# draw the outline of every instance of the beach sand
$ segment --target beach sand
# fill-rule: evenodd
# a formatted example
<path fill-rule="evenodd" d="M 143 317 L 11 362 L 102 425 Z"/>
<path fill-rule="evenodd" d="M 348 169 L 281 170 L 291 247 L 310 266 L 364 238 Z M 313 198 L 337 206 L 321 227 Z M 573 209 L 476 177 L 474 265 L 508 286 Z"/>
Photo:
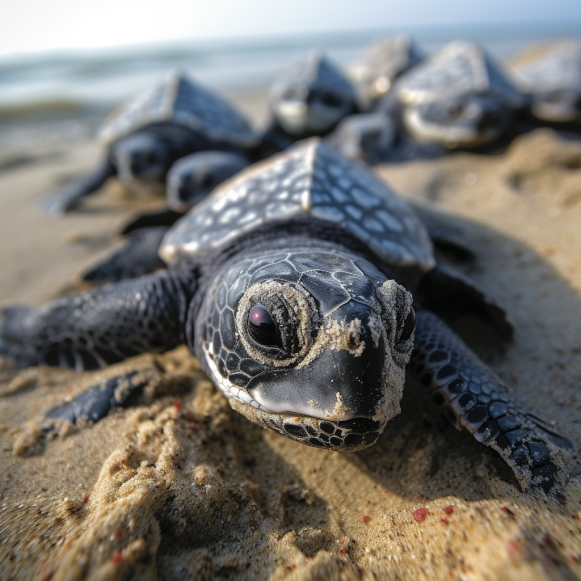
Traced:
<path fill-rule="evenodd" d="M 311 580 L 434 579 L 575 579 L 581 577 L 581 490 L 577 458 L 565 458 L 571 477 L 563 500 L 521 491 L 500 457 L 447 423 L 413 385 L 406 386 L 401 414 L 390 423 L 376 445 L 359 453 L 345 454 L 306 447 L 255 425 L 230 409 L 226 400 L 204 376 L 185 347 L 160 356 L 143 355 L 94 374 L 47 368 L 17 370 L 5 361 L 0 368 L 0 575 L 4 579 L 307 579 Z M 460 229 L 477 256 L 473 264 L 454 265 L 499 299 L 515 322 L 516 338 L 508 348 L 478 346 L 482 356 L 528 408 L 550 421 L 580 448 L 581 432 L 581 143 L 563 140 L 547 129 L 519 137 L 502 155 L 457 153 L 441 159 L 382 166 L 376 169 L 398 192 Z M 0 176 L 0 304 L 40 303 L 70 290 L 77 273 L 119 242 L 115 232 L 137 210 L 161 205 L 159 198 L 134 198 L 114 185 L 85 204 L 82 210 L 58 220 L 43 216 L 35 203 L 54 187 L 91 166 L 101 151 L 94 143 L 82 142 L 11 164 L 7 153 Z M 140 370 L 150 380 L 139 407 L 116 411 L 96 425 L 62 425 L 44 434 L 37 416 L 95 383 L 129 368 Z M 264 94 L 251 94 L 238 100 L 256 118 L 264 117 Z"/>

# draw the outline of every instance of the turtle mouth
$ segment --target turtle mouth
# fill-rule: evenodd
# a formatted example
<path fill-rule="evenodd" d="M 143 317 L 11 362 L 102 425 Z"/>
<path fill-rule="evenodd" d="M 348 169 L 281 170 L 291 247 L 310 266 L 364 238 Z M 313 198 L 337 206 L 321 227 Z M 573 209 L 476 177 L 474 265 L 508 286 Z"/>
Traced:
<path fill-rule="evenodd" d="M 292 414 L 268 412 L 245 403 L 233 397 L 229 402 L 231 407 L 255 423 L 263 427 L 272 429 L 279 434 L 306 445 L 335 451 L 352 452 L 362 450 L 374 444 L 386 425 L 367 417 L 356 417 L 346 420 L 335 421 L 307 416 L 300 416 Z"/>

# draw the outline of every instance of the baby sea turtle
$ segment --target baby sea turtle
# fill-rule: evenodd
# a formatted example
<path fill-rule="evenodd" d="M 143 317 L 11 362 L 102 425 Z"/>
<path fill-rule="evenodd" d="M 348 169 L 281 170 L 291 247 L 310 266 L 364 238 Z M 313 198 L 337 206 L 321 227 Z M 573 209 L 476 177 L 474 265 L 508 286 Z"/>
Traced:
<path fill-rule="evenodd" d="M 285 149 L 296 141 L 313 136 L 323 136 L 331 132 L 342 118 L 356 111 L 355 89 L 340 70 L 328 58 L 313 50 L 306 59 L 294 64 L 275 81 L 271 90 L 270 101 L 272 121 L 263 135 L 260 156 L 262 158 Z"/>
<path fill-rule="evenodd" d="M 48 213 L 58 215 L 66 212 L 78 204 L 79 200 L 97 190 L 112 176 L 118 176 L 129 190 L 144 187 L 150 189 L 163 189 L 167 173 L 176 160 L 194 152 L 206 150 L 229 150 L 239 152 L 256 144 L 256 136 L 245 118 L 229 104 L 213 93 L 179 73 L 171 72 L 165 81 L 144 92 L 123 106 L 107 120 L 98 135 L 108 148 L 104 161 L 93 172 L 43 201 L 42 205 Z"/>
<path fill-rule="evenodd" d="M 420 306 L 420 302 L 436 310 L 468 311 L 492 321 L 507 334 L 511 329 L 501 308 L 466 279 L 437 266 L 428 235 L 410 207 L 363 166 L 349 161 L 314 138 L 248 169 L 227 182 L 175 224 L 164 239 L 160 254 L 169 267 L 166 271 L 110 285 L 51 302 L 40 308 L 22 306 L 4 309 L 0 335 L 4 353 L 21 364 L 47 364 L 89 369 L 110 364 L 142 352 L 163 352 L 185 343 L 233 408 L 260 425 L 305 444 L 331 450 L 356 451 L 372 445 L 399 410 L 407 368 L 458 427 L 466 427 L 478 441 L 500 452 L 524 485 L 550 490 L 566 479 L 559 450 L 573 447 L 549 425 L 517 404 L 502 383 L 437 316 Z M 89 390 L 48 414 L 54 418 L 99 420 L 110 408 L 123 404 L 140 382 L 121 376 Z"/>
<path fill-rule="evenodd" d="M 510 82 L 500 68 L 484 50 L 475 44 L 467 41 L 457 41 L 447 45 L 401 76 L 390 93 L 378 106 L 379 110 L 392 116 L 411 137 L 418 141 L 439 143 L 449 148 L 472 147 L 495 141 L 504 135 L 512 124 L 514 111 L 526 106 L 526 99 Z"/>
<path fill-rule="evenodd" d="M 392 87 L 395 81 L 399 76 L 424 59 L 425 55 L 408 35 L 399 35 L 389 38 L 382 39 L 372 44 L 347 67 L 347 76 L 356 87 L 361 110 L 367 110 L 386 95 Z"/>
<path fill-rule="evenodd" d="M 521 58 L 519 63 L 514 65 L 511 70 L 521 91 L 531 96 L 530 110 L 533 116 L 543 121 L 560 123 L 565 122 L 581 121 L 581 41 L 570 41 L 553 45 L 543 50 L 538 49 Z"/>
<path fill-rule="evenodd" d="M 332 133 L 325 138 L 327 144 L 334 148 L 349 159 L 360 160 L 368 164 L 374 164 L 389 159 L 394 148 L 397 136 L 395 123 L 387 116 L 380 113 L 362 113 L 350 115 L 343 119 Z"/>
<path fill-rule="evenodd" d="M 121 234 L 129 237 L 128 244 L 113 253 L 85 272 L 82 276 L 82 281 L 97 283 L 117 281 L 136 277 L 166 267 L 158 255 L 159 247 L 166 232 L 183 214 L 209 195 L 214 188 L 249 165 L 248 159 L 239 154 L 221 151 L 206 151 L 192 154 L 177 161 L 170 170 L 167 177 L 167 206 L 152 212 L 139 215 L 126 225 Z"/>

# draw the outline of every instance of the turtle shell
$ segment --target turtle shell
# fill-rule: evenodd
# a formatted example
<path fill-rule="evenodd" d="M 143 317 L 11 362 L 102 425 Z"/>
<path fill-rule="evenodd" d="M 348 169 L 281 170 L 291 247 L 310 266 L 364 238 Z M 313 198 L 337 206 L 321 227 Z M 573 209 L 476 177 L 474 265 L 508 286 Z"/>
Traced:
<path fill-rule="evenodd" d="M 469 93 L 486 94 L 493 94 L 514 109 L 525 105 L 525 98 L 511 83 L 500 68 L 483 49 L 474 43 L 466 41 L 456 41 L 447 45 L 402 76 L 397 84 L 398 99 L 405 104 L 414 104 L 427 103 L 441 99 Z"/>
<path fill-rule="evenodd" d="M 342 96 L 346 101 L 355 100 L 355 92 L 353 87 L 340 70 L 322 54 L 316 51 L 312 51 L 307 58 L 294 64 L 283 73 L 274 83 L 271 90 L 271 100 L 275 102 L 283 98 L 287 90 L 300 86 L 323 86 L 333 93 Z"/>
<path fill-rule="evenodd" d="M 163 82 L 145 91 L 116 110 L 103 125 L 98 136 L 107 143 L 116 141 L 149 124 L 171 121 L 201 132 L 212 139 L 233 144 L 242 147 L 255 145 L 257 138 L 245 117 L 220 97 L 178 72 L 171 72 Z"/>
<path fill-rule="evenodd" d="M 347 70 L 347 76 L 354 83 L 367 86 L 371 97 L 375 98 L 385 94 L 391 87 L 394 80 L 402 73 L 423 60 L 424 55 L 410 37 L 406 35 L 399 35 L 394 37 L 382 39 L 372 44 L 357 58 L 351 64 Z"/>
<path fill-rule="evenodd" d="M 524 55 L 513 65 L 512 70 L 517 84 L 521 91 L 528 93 L 545 92 L 563 89 L 572 89 L 576 87 L 581 87 L 581 42 L 570 41 L 532 51 Z"/>
<path fill-rule="evenodd" d="M 177 222 L 165 236 L 160 249 L 160 256 L 168 265 L 185 256 L 198 256 L 210 252 L 218 252 L 231 244 L 234 239 L 270 222 L 283 222 L 294 218 L 308 216 L 340 225 L 365 244 L 384 261 L 397 266 L 415 266 L 422 270 L 431 269 L 435 263 L 431 241 L 423 225 L 406 202 L 399 197 L 384 183 L 362 165 L 348 160 L 316 138 L 299 143 L 283 153 L 248 168 L 220 186 L 203 202 L 199 204 Z"/>

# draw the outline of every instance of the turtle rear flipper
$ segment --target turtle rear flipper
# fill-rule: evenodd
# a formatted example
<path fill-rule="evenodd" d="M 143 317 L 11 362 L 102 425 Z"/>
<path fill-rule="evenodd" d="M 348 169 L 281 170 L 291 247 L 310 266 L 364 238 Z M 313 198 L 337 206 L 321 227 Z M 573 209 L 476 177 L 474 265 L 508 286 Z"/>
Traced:
<path fill-rule="evenodd" d="M 424 225 L 436 249 L 441 251 L 455 259 L 461 261 L 471 261 L 475 259 L 475 252 L 470 246 L 470 242 L 463 231 L 459 228 L 449 223 L 444 216 L 437 212 L 425 209 L 421 204 L 411 203 L 410 204 Z"/>
<path fill-rule="evenodd" d="M 496 450 L 511 467 L 523 488 L 540 488 L 548 492 L 553 488 L 556 493 L 566 477 L 560 453 L 564 450 L 569 452 L 573 450 L 571 442 L 557 433 L 544 421 L 523 409 L 510 395 L 500 379 L 448 328 L 433 314 L 419 310 L 416 321 L 415 346 L 408 368 L 428 391 L 436 404 L 445 408 L 448 418 L 459 427 L 466 427 L 478 441 Z"/>
<path fill-rule="evenodd" d="M 469 278 L 449 268 L 438 265 L 429 271 L 422 279 L 418 288 L 418 299 L 421 305 L 447 320 L 455 320 L 463 316 L 473 315 L 490 326 L 504 341 L 510 341 L 514 334 L 514 326 L 507 313 L 501 305 L 491 296 L 481 289 Z"/>
<path fill-rule="evenodd" d="M 58 216 L 66 213 L 77 205 L 81 199 L 93 193 L 97 190 L 111 177 L 116 175 L 118 172 L 108 156 L 98 167 L 89 174 L 68 185 L 64 188 L 56 193 L 40 201 L 40 205 L 44 211 L 51 215 Z"/>
<path fill-rule="evenodd" d="M 134 278 L 150 273 L 165 267 L 164 262 L 158 257 L 158 249 L 168 228 L 164 226 L 142 228 L 131 232 L 128 244 L 120 250 L 114 253 L 81 276 L 83 281 L 92 282 L 111 282 Z"/>
<path fill-rule="evenodd" d="M 183 322 L 189 298 L 179 280 L 166 271 L 83 292 L 71 297 L 56 300 L 40 308 L 22 307 L 5 309 L 0 318 L 0 345 L 4 346 L 5 354 L 21 365 L 47 365 L 74 368 L 78 370 L 96 369 L 144 352 L 162 352 L 175 348 L 183 342 Z M 195 289 L 195 281 L 189 281 L 190 286 Z"/>

